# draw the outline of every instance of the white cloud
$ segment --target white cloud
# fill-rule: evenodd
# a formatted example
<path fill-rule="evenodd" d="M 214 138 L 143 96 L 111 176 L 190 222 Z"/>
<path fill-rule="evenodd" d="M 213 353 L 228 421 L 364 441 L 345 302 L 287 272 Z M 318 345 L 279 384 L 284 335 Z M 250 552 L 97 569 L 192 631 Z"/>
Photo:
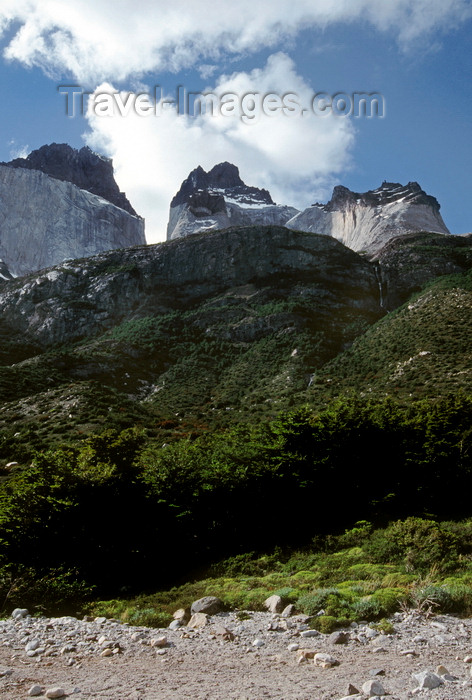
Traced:
<path fill-rule="evenodd" d="M 85 139 L 91 147 L 113 157 L 117 180 L 138 212 L 146 218 L 146 230 L 149 243 L 164 239 L 170 200 L 190 171 L 199 165 L 208 170 L 219 162 L 227 160 L 236 164 L 247 184 L 268 188 L 276 202 L 304 206 L 326 195 L 335 175 L 348 167 L 355 133 L 350 119 L 336 117 L 320 118 L 308 113 L 303 116 L 288 116 L 281 111 L 268 117 L 263 114 L 253 121 L 245 122 L 238 116 L 204 115 L 196 117 L 176 114 L 174 109 L 166 110 L 160 115 L 139 116 L 131 110 L 127 117 L 96 116 L 90 102 L 88 118 L 91 131 Z M 310 104 L 312 90 L 296 72 L 293 62 L 286 54 L 279 53 L 270 57 L 265 68 L 221 77 L 214 89 L 216 95 L 232 93 L 239 96 L 255 92 L 262 96 L 269 92 L 281 95 L 295 92 L 301 104 Z M 113 91 L 112 86 L 104 84 L 97 88 L 95 95 Z"/>
<path fill-rule="evenodd" d="M 28 144 L 24 145 L 19 144 L 16 139 L 12 139 L 8 142 L 10 158 L 12 159 L 21 158 L 26 158 L 28 154 L 29 154 L 31 150 Z"/>
<path fill-rule="evenodd" d="M 0 37 L 9 29 L 3 57 L 27 66 L 38 66 L 55 79 L 72 79 L 92 89 L 106 81 L 116 84 L 126 80 L 133 89 L 143 90 L 147 72 L 177 71 L 185 67 L 195 68 L 206 81 L 221 59 L 253 54 L 264 47 L 284 47 L 283 42 L 295 40 L 299 30 L 345 23 L 368 22 L 378 30 L 393 34 L 403 50 L 424 43 L 434 44 L 440 35 L 472 17 L 472 0 L 291 0 L 235 0 L 215 6 L 214 0 L 140 0 L 134 3 L 120 0 L 0 0 Z M 352 121 L 340 118 L 292 117 L 280 114 L 249 122 L 226 116 L 189 118 L 171 110 L 159 117 L 107 118 L 89 114 L 90 133 L 85 137 L 89 144 L 113 157 L 120 186 L 127 192 L 135 208 L 147 218 L 149 239 L 163 239 L 169 201 L 188 172 L 200 163 L 206 169 L 225 159 L 239 165 L 242 176 L 248 183 L 269 188 L 275 200 L 302 206 L 325 195 L 335 176 L 348 168 L 355 134 Z M 312 90 L 297 74 L 291 61 L 284 54 L 274 54 L 263 69 L 215 78 L 215 92 L 231 91 L 240 95 L 250 91 L 296 92 L 304 100 Z"/>
<path fill-rule="evenodd" d="M 289 3 L 284 0 L 237 0 L 216 6 L 212 0 L 174 0 L 172 4 L 159 0 L 143 0 L 133 3 L 110 0 L 23 0 L 2 0 L 0 11 L 0 31 L 9 25 L 18 29 L 3 52 L 7 58 L 28 65 L 39 65 L 50 75 L 66 71 L 82 82 L 95 85 L 102 80 L 121 80 L 150 71 L 177 70 L 183 67 L 214 62 L 222 54 L 254 52 L 265 46 L 276 46 L 284 39 L 295 35 L 300 29 L 315 26 L 323 27 L 340 22 L 367 21 L 380 30 L 394 32 L 403 48 L 418 42 L 433 32 L 444 32 L 472 17 L 471 0 L 322 0 L 293 0 Z"/>

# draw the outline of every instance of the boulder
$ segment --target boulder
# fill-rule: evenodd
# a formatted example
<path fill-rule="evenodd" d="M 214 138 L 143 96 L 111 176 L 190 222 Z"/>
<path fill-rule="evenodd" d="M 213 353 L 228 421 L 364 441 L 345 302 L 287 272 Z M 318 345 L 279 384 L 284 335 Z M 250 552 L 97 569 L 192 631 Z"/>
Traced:
<path fill-rule="evenodd" d="M 283 602 L 281 597 L 277 595 L 272 595 L 264 601 L 264 606 L 269 612 L 274 613 L 281 613 L 284 608 Z"/>
<path fill-rule="evenodd" d="M 201 628 L 207 625 L 209 621 L 209 617 L 206 613 L 198 612 L 191 616 L 191 618 L 187 625 L 188 628 L 196 629 Z"/>
<path fill-rule="evenodd" d="M 206 596 L 192 603 L 191 610 L 192 615 L 195 615 L 197 613 L 204 613 L 207 615 L 214 615 L 222 611 L 224 607 L 223 602 L 219 598 L 212 596 Z"/>
<path fill-rule="evenodd" d="M 386 692 L 382 684 L 377 680 L 369 680 L 363 684 L 362 688 L 362 692 L 369 697 L 382 696 L 386 695 Z"/>

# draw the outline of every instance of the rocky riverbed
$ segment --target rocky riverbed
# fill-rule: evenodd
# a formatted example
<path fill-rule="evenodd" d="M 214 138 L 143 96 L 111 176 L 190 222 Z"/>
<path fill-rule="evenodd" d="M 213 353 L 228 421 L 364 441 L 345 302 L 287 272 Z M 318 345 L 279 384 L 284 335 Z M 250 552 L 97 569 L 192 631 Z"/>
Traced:
<path fill-rule="evenodd" d="M 472 700 L 472 621 L 446 616 L 427 617 L 415 612 L 397 613 L 391 620 L 393 631 L 386 635 L 367 624 L 353 625 L 345 630 L 326 635 L 310 630 L 304 616 L 266 612 L 222 612 L 211 615 L 199 611 L 187 625 L 175 620 L 171 628 L 161 630 L 132 626 L 104 618 L 87 619 L 30 617 L 26 610 L 17 610 L 12 617 L 0 621 L 0 700 L 14 700 L 31 697 L 47 698 L 107 698 L 116 700 L 274 700 L 361 700 L 370 697 L 404 700 L 417 696 L 439 700 Z"/>

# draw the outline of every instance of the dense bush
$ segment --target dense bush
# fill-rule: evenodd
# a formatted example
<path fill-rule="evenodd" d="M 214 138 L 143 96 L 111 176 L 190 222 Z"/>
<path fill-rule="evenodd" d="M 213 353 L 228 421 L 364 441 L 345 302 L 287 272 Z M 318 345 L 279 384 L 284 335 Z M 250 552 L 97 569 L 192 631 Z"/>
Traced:
<path fill-rule="evenodd" d="M 262 425 L 242 426 L 157 446 L 136 429 L 110 430 L 86 439 L 78 446 L 37 453 L 31 465 L 0 483 L 0 556 L 4 563 L 36 570 L 39 579 L 49 570 L 77 571 L 78 578 L 108 594 L 150 590 L 174 583 L 181 577 L 205 568 L 211 561 L 233 557 L 221 566 L 233 575 L 259 576 L 273 570 L 290 575 L 290 567 L 309 570 L 318 552 L 344 549 L 342 556 L 327 557 L 317 570 L 317 586 L 329 585 L 332 578 L 370 581 L 389 576 L 391 562 L 403 566 L 399 575 L 424 572 L 433 564 L 443 573 L 455 569 L 471 550 L 469 533 L 449 523 L 439 527 L 432 519 L 471 516 L 469 498 L 471 482 L 472 452 L 469 448 L 472 401 L 464 396 L 404 409 L 388 401 L 377 405 L 355 399 L 336 402 L 317 415 L 307 407 L 281 415 L 277 420 Z M 283 551 L 298 545 L 310 548 L 308 558 L 288 562 Z M 277 545 L 282 548 L 266 559 L 243 553 L 267 551 Z M 409 518 L 374 533 L 371 524 L 382 525 L 400 518 Z M 337 617 L 344 615 L 342 610 L 331 602 Z M 378 608 L 386 614 L 383 601 Z"/>

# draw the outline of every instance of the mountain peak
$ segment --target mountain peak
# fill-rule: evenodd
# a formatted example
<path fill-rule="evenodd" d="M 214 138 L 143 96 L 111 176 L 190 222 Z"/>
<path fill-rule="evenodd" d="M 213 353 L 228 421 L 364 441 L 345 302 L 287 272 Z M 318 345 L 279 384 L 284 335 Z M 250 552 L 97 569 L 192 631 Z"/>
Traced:
<path fill-rule="evenodd" d="M 325 204 L 316 203 L 287 222 L 286 227 L 333 236 L 347 246 L 356 251 L 363 251 L 371 255 L 376 254 L 388 241 L 397 236 L 412 232 L 425 231 L 445 234 L 449 232 L 439 212 L 440 206 L 436 198 L 427 194 L 417 182 L 410 182 L 406 185 L 385 181 L 378 188 L 362 193 L 354 192 L 341 185 L 334 187 L 331 199 Z"/>
<path fill-rule="evenodd" d="M 329 212 L 342 210 L 348 207 L 359 205 L 370 207 L 381 206 L 398 202 L 406 202 L 412 204 L 424 204 L 434 209 L 434 211 L 439 212 L 440 206 L 436 198 L 427 194 L 417 182 L 410 182 L 406 185 L 385 181 L 384 180 L 379 188 L 362 193 L 354 192 L 343 186 L 339 185 L 334 187 L 331 200 L 325 205 L 315 205 Z"/>
<path fill-rule="evenodd" d="M 18 158 L 6 163 L 0 163 L 10 167 L 41 171 L 55 179 L 69 182 L 81 188 L 99 196 L 131 214 L 136 216 L 136 213 L 124 193 L 120 191 L 114 177 L 112 160 L 96 153 L 86 146 L 78 150 L 65 143 L 51 143 L 33 151 L 25 158 Z"/>
<path fill-rule="evenodd" d="M 242 203 L 257 202 L 268 205 L 273 205 L 274 203 L 268 191 L 264 189 L 248 186 L 244 182 L 240 176 L 238 167 L 228 162 L 223 162 L 216 165 L 207 172 L 199 165 L 189 175 L 183 182 L 180 189 L 171 202 L 171 208 L 179 205 L 188 203 L 197 192 L 204 191 L 213 194 L 222 194 L 233 199 L 238 200 Z"/>

